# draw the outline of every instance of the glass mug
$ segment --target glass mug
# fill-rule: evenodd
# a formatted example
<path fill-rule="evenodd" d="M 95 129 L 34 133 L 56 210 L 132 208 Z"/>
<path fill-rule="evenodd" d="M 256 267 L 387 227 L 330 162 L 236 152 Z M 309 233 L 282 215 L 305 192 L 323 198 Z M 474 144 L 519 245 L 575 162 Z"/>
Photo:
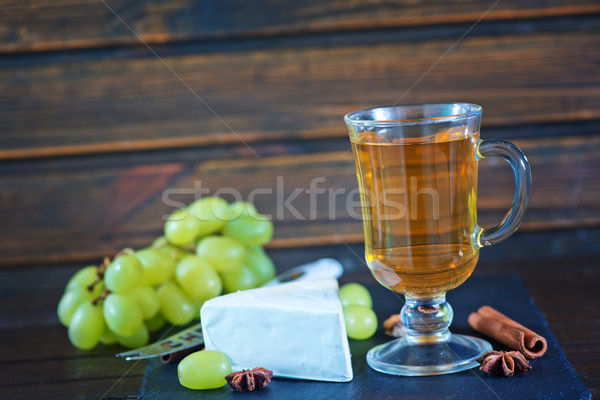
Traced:
<path fill-rule="evenodd" d="M 401 312 L 402 321 L 407 329 L 407 336 L 371 349 L 366 360 L 374 370 L 395 375 L 431 375 L 461 371 L 479 365 L 476 361 L 484 352 L 492 349 L 489 343 L 479 338 L 453 334 L 448 329 L 454 312 L 445 299 L 445 293 L 463 283 L 472 273 L 478 260 L 479 249 L 505 239 L 515 231 L 523 218 L 528 201 L 531 183 L 530 168 L 525 155 L 513 144 L 500 140 L 480 140 L 479 135 L 482 108 L 478 105 L 463 103 L 381 107 L 353 112 L 345 116 L 354 155 L 362 205 L 366 260 L 370 270 L 379 283 L 396 292 L 404 294 L 406 300 Z M 498 156 L 507 160 L 514 172 L 515 190 L 511 208 L 499 224 L 487 230 L 478 226 L 476 209 L 478 160 L 490 156 Z"/>

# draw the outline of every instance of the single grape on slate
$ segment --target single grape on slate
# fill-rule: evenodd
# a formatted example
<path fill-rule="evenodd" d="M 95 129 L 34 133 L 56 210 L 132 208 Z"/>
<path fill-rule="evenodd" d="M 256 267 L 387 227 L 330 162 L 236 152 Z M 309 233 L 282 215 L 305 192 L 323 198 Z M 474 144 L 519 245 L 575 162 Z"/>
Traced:
<path fill-rule="evenodd" d="M 178 366 L 178 375 L 180 383 L 184 386 L 191 389 L 215 389 L 224 386 L 226 383 L 225 377 L 231 373 L 231 366 L 230 361 L 226 355 L 217 351 L 211 350 L 203 350 L 191 354 L 182 359 Z"/>

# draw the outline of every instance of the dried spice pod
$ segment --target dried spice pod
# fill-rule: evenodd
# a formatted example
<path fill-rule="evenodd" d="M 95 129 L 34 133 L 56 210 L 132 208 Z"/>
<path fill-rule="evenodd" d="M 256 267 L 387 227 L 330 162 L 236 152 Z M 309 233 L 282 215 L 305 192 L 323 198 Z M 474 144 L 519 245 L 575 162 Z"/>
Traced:
<path fill-rule="evenodd" d="M 523 354 L 518 351 L 511 351 L 507 352 L 501 351 L 490 351 L 485 353 L 477 360 L 481 365 L 480 370 L 491 375 L 498 375 L 511 376 L 529 371 L 532 368 Z"/>
<path fill-rule="evenodd" d="M 258 367 L 251 370 L 244 370 L 237 372 L 233 372 L 227 376 L 225 378 L 231 388 L 237 391 L 242 391 L 246 390 L 251 391 L 257 390 L 265 387 L 270 382 L 274 372 L 264 368 Z"/>

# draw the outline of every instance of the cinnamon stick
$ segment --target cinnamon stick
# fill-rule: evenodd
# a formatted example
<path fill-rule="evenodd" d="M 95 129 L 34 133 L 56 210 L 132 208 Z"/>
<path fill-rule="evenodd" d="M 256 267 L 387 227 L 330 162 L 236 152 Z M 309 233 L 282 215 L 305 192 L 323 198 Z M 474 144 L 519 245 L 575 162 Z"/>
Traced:
<path fill-rule="evenodd" d="M 537 358 L 543 355 L 547 349 L 547 343 L 545 338 L 532 331 L 489 306 L 482 306 L 478 311 L 470 314 L 468 320 L 471 327 L 477 331 L 505 345 L 514 350 L 518 350 L 528 358 Z"/>

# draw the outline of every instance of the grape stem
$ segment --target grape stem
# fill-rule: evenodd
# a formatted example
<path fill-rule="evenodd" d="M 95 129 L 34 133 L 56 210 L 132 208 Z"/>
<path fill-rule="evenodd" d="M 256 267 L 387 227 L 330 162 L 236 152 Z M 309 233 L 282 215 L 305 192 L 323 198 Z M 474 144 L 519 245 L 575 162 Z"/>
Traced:
<path fill-rule="evenodd" d="M 95 286 L 103 281 L 103 278 L 99 276 L 95 281 L 86 287 L 87 290 L 91 292 L 93 292 Z"/>
<path fill-rule="evenodd" d="M 98 271 L 98 276 L 103 278 L 104 273 L 106 269 L 110 264 L 110 258 L 108 257 L 104 257 L 102 264 L 99 266 Z"/>
<path fill-rule="evenodd" d="M 104 274 L 104 273 L 106 269 L 110 263 L 110 258 L 106 257 L 103 260 L 102 264 L 98 267 L 97 274 L 97 279 L 85 288 L 92 293 L 96 285 L 103 282 Z"/>
<path fill-rule="evenodd" d="M 92 305 L 96 306 L 99 302 L 106 299 L 110 293 L 111 293 L 109 289 L 105 288 L 103 292 L 91 302 L 92 304 Z"/>

